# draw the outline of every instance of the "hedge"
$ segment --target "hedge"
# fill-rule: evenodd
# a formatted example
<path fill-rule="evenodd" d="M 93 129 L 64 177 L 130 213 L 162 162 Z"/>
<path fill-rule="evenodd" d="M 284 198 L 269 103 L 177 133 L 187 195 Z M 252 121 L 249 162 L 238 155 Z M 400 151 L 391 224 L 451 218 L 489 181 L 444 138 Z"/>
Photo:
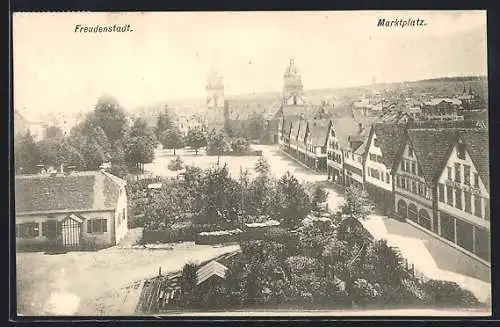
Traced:
<path fill-rule="evenodd" d="M 142 243 L 166 243 L 189 242 L 195 240 L 195 231 L 190 226 L 186 228 L 173 229 L 159 230 L 143 230 Z"/>

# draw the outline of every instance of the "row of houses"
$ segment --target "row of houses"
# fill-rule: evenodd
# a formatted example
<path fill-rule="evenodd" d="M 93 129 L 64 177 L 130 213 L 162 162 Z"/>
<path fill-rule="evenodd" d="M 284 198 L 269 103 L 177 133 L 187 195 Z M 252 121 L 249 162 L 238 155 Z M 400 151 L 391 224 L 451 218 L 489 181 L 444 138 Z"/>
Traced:
<path fill-rule="evenodd" d="M 397 217 L 425 231 L 468 254 L 486 265 L 490 263 L 490 230 L 489 145 L 487 129 L 470 121 L 454 122 L 435 122 L 375 123 L 364 127 L 360 122 L 356 132 L 353 128 L 355 122 L 351 119 L 344 117 L 332 120 L 281 120 L 279 143 L 282 150 L 313 169 L 325 172 L 330 181 L 347 186 L 353 184 L 366 191 L 373 200 L 389 215 Z"/>

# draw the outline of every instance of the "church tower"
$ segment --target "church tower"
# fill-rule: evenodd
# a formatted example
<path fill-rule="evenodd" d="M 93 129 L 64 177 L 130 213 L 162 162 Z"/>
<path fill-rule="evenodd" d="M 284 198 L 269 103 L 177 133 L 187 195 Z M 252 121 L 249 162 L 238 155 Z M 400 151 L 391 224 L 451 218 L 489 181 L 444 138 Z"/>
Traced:
<path fill-rule="evenodd" d="M 284 75 L 283 100 L 283 105 L 288 106 L 304 106 L 303 90 L 303 86 L 301 76 L 298 71 L 295 65 L 294 59 L 291 59 L 288 67 L 286 67 Z"/>
<path fill-rule="evenodd" d="M 207 123 L 210 125 L 219 125 L 224 124 L 224 108 L 225 104 L 223 79 L 219 72 L 215 69 L 212 69 L 209 74 L 206 88 L 207 96 L 206 100 L 207 104 Z"/>

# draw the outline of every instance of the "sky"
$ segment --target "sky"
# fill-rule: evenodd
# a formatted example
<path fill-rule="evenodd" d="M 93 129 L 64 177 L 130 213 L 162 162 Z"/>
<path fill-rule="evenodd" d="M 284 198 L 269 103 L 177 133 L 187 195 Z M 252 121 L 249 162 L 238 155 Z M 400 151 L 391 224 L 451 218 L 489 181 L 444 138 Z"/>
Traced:
<path fill-rule="evenodd" d="M 96 13 L 16 13 L 13 18 L 14 108 L 33 115 L 42 113 L 65 114 L 90 111 L 101 94 L 111 94 L 127 109 L 175 99 L 205 97 L 205 87 L 209 71 L 215 67 L 224 77 L 225 94 L 238 94 L 282 91 L 284 70 L 290 59 L 294 59 L 301 74 L 305 89 L 337 88 L 370 84 L 374 78 L 378 82 L 395 82 L 447 76 L 487 75 L 486 11 L 397 12 L 354 11 L 350 12 L 272 12 Z M 75 33 L 75 24 L 87 26 L 101 26 L 130 24 L 133 31 L 121 33 Z M 428 25 L 413 27 L 376 27 L 379 19 L 424 19 Z"/>

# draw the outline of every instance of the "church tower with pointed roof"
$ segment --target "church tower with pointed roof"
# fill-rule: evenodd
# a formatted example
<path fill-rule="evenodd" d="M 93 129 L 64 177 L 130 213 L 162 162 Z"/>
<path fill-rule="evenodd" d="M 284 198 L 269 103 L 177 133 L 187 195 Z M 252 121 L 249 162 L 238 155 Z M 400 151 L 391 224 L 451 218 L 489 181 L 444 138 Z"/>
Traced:
<path fill-rule="evenodd" d="M 294 59 L 290 59 L 290 64 L 286 67 L 284 75 L 283 98 L 283 104 L 291 106 L 299 106 L 304 105 L 303 86 L 301 76 L 296 67 Z"/>
<path fill-rule="evenodd" d="M 212 69 L 209 74 L 207 83 L 206 88 L 207 96 L 206 100 L 207 110 L 207 121 L 208 125 L 224 125 L 224 107 L 225 103 L 224 94 L 224 89 L 223 78 L 217 69 L 213 68 Z"/>

